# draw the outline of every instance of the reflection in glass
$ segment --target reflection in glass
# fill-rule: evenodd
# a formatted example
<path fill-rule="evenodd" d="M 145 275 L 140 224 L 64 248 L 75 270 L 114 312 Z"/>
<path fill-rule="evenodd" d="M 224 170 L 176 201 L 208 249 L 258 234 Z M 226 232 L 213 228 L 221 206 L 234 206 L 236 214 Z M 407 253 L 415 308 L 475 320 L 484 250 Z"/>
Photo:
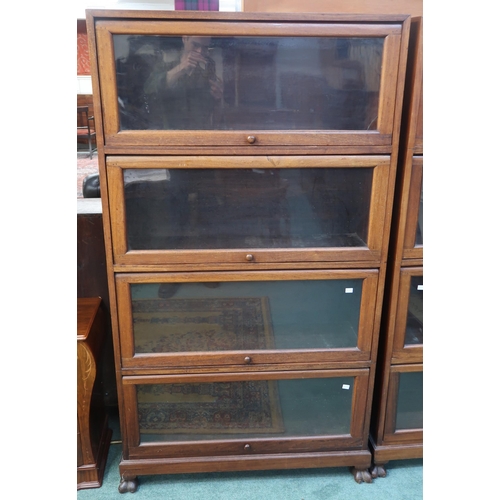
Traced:
<path fill-rule="evenodd" d="M 362 279 L 337 280 L 271 281 L 196 283 L 131 284 L 134 345 L 136 353 L 143 353 L 245 350 L 336 348 L 354 348 L 357 344 L 362 285 Z"/>
<path fill-rule="evenodd" d="M 410 291 L 408 307 L 407 320 L 405 339 L 405 345 L 423 344 L 423 276 L 411 276 Z"/>
<path fill-rule="evenodd" d="M 280 130 L 293 129 L 316 130 L 376 130 L 383 45 L 384 38 L 252 37 L 149 36 L 113 35 L 114 44 L 120 125 L 120 130 L 183 130 L 204 129 L 227 130 Z"/>
<path fill-rule="evenodd" d="M 138 416 L 141 442 L 155 442 L 236 439 L 349 434 L 350 430 L 352 397 L 354 377 L 281 380 L 255 380 L 239 382 L 230 382 L 142 385 L 137 385 Z"/>
<path fill-rule="evenodd" d="M 308 168 L 294 169 L 185 169 L 153 170 L 127 169 L 124 174 L 127 236 L 129 250 L 272 248 L 339 247 L 365 247 L 367 239 L 373 168 Z"/>
<path fill-rule="evenodd" d="M 396 418 L 396 430 L 413 429 L 419 429 L 423 428 L 423 372 L 408 372 L 399 374 L 399 383 Z"/>

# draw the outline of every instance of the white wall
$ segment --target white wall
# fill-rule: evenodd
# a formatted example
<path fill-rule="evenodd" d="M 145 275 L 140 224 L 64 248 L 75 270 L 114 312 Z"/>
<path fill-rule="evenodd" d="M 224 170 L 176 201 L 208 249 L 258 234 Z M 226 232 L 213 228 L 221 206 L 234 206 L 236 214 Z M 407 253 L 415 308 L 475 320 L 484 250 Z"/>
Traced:
<path fill-rule="evenodd" d="M 85 9 L 90 8 L 127 8 L 127 4 L 131 4 L 130 0 L 76 0 L 77 15 L 77 19 L 85 19 Z M 171 10 L 175 10 L 175 0 L 135 0 L 132 4 L 137 5 L 139 4 L 146 9 L 155 8 L 160 9 Z M 227 12 L 238 12 L 242 11 L 243 0 L 219 0 L 219 10 Z M 92 94 L 92 85 L 90 76 L 77 76 L 77 94 Z"/>
<path fill-rule="evenodd" d="M 146 9 L 156 9 L 174 10 L 175 6 L 175 0 L 92 0 L 76 0 L 77 15 L 77 19 L 85 19 L 85 9 L 90 8 L 127 8 L 127 4 L 144 7 Z M 227 12 L 239 12 L 243 10 L 242 5 L 244 0 L 219 0 L 219 10 Z"/>

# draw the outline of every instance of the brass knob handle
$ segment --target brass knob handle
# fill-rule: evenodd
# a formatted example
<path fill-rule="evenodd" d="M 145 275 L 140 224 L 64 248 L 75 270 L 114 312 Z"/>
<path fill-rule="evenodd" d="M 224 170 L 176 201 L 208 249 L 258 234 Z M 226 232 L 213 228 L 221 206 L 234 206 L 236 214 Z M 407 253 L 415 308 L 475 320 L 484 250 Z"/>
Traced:
<path fill-rule="evenodd" d="M 250 451 L 251 447 L 250 444 L 245 444 L 244 447 L 244 451 L 246 451 L 246 452 Z"/>
<path fill-rule="evenodd" d="M 248 143 L 252 144 L 255 143 L 256 139 L 256 137 L 251 135 L 247 137 L 247 139 Z"/>
<path fill-rule="evenodd" d="M 244 362 L 247 364 L 251 363 L 251 357 L 247 356 L 244 358 Z"/>
<path fill-rule="evenodd" d="M 246 256 L 246 260 L 249 261 L 253 261 L 254 257 L 252 254 L 247 254 Z"/>

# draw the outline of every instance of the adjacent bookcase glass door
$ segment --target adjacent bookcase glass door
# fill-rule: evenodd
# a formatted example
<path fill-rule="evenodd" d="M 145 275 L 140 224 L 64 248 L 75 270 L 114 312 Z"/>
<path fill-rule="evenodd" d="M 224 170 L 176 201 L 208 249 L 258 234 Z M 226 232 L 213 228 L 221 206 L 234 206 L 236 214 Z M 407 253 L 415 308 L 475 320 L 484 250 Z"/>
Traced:
<path fill-rule="evenodd" d="M 410 288 L 408 306 L 405 339 L 405 346 L 420 344 L 423 344 L 423 276 L 412 276 L 410 280 Z"/>
<path fill-rule="evenodd" d="M 416 229 L 415 234 L 415 247 L 419 247 L 423 246 L 423 185 L 421 186 L 420 195 L 418 209 L 418 217 Z"/>
<path fill-rule="evenodd" d="M 417 372 L 404 372 L 399 374 L 399 383 L 397 399 L 396 420 L 396 431 L 412 429 L 423 429 L 423 371 Z"/>

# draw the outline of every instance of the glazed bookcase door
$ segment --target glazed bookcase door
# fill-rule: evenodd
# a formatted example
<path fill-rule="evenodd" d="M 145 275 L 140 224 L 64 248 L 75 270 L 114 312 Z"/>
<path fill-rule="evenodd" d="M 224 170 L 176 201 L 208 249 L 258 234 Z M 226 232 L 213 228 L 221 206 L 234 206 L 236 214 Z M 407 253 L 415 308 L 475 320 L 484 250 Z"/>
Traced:
<path fill-rule="evenodd" d="M 122 368 L 126 369 L 159 371 L 184 367 L 234 366 L 242 370 L 273 364 L 283 370 L 313 362 L 346 363 L 370 362 L 372 349 L 378 270 L 345 271 L 272 271 L 197 273 L 118 274 L 116 279 Z"/>
<path fill-rule="evenodd" d="M 410 186 L 407 200 L 407 213 L 405 229 L 403 255 L 403 259 L 423 259 L 423 158 L 420 156 L 414 156 L 411 163 Z"/>
<path fill-rule="evenodd" d="M 423 270 L 421 266 L 417 268 L 402 268 L 400 274 L 399 290 L 396 314 L 394 340 L 392 362 L 397 363 L 422 362 L 423 358 Z"/>
<path fill-rule="evenodd" d="M 306 262 L 361 262 L 375 266 L 380 264 L 383 246 L 387 236 L 390 158 L 383 156 L 312 156 L 261 156 L 137 157 L 111 156 L 106 159 L 114 259 L 115 265 L 126 266 L 140 265 L 161 266 L 228 264 L 250 267 L 254 264 L 276 264 Z"/>
<path fill-rule="evenodd" d="M 229 19 L 208 23 L 176 18 L 168 20 L 97 20 L 95 25 L 99 76 L 104 122 L 105 146 L 110 147 L 145 146 L 155 148 L 182 146 L 244 146 L 249 147 L 290 145 L 303 146 L 391 146 L 394 127 L 396 98 L 402 46 L 403 21 L 369 22 L 362 23 L 334 21 L 264 23 Z M 222 91 L 207 93 L 206 98 L 192 96 L 165 85 L 167 71 L 179 61 L 186 42 L 184 37 L 195 37 L 198 45 L 203 46 L 205 61 L 195 67 L 200 81 L 217 82 Z"/>
<path fill-rule="evenodd" d="M 146 377 L 124 377 L 123 383 L 127 423 L 125 438 L 126 453 L 131 460 L 150 457 L 184 459 L 188 457 L 235 455 L 244 458 L 260 455 L 331 451 L 360 449 L 363 444 L 363 429 L 368 390 L 368 369 L 349 370 L 323 370 L 284 372 L 237 373 L 202 375 L 170 375 Z"/>
<path fill-rule="evenodd" d="M 418 443 L 422 443 L 423 439 L 423 364 L 412 364 L 410 365 L 396 365 L 391 367 L 389 384 L 388 389 L 388 399 L 386 417 L 384 432 L 384 445 L 391 444 Z"/>

